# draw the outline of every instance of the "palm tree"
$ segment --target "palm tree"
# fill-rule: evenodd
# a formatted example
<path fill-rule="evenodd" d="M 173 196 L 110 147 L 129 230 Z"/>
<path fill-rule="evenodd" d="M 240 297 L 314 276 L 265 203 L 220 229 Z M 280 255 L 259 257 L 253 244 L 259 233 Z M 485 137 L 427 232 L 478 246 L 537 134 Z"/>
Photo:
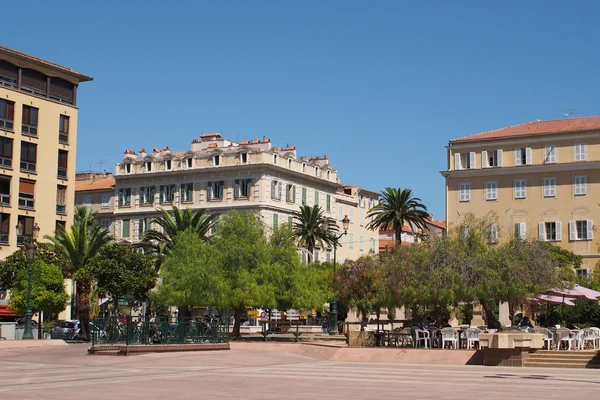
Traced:
<path fill-rule="evenodd" d="M 93 210 L 89 207 L 81 205 L 77 205 L 75 208 L 74 217 L 74 224 L 79 224 L 86 221 L 90 229 L 98 225 L 97 222 L 98 212 Z"/>
<path fill-rule="evenodd" d="M 107 230 L 98 224 L 92 213 L 86 213 L 78 208 L 76 212 L 74 224 L 67 230 L 57 230 L 54 236 L 44 237 L 51 242 L 55 251 L 66 259 L 68 264 L 68 274 L 76 283 L 77 301 L 78 307 L 77 311 L 81 329 L 81 335 L 84 340 L 89 340 L 89 321 L 91 284 L 93 279 L 89 269 L 92 258 L 98 254 L 100 248 L 112 240 Z"/>
<path fill-rule="evenodd" d="M 152 222 L 160 226 L 161 230 L 149 230 L 145 232 L 140 244 L 149 254 L 154 254 L 157 258 L 157 268 L 161 266 L 164 256 L 172 250 L 175 244 L 175 237 L 179 233 L 190 229 L 198 235 L 200 239 L 206 242 L 210 240 L 209 234 L 215 223 L 215 217 L 208 214 L 207 210 L 201 209 L 194 212 L 191 208 L 181 209 L 174 206 L 171 212 L 161 208 L 160 211 L 161 215 L 152 219 Z"/>
<path fill-rule="evenodd" d="M 292 225 L 293 235 L 299 240 L 299 245 L 307 249 L 311 256 L 318 244 L 322 249 L 327 245 L 332 245 L 337 238 L 337 233 L 339 229 L 334 219 L 325 216 L 323 210 L 317 205 L 313 206 L 301 205 L 299 211 L 293 212 L 294 221 Z"/>
<path fill-rule="evenodd" d="M 403 226 L 406 224 L 410 225 L 412 229 L 418 229 L 425 230 L 426 226 L 426 221 L 429 216 L 427 212 L 427 207 L 422 203 L 420 198 L 413 197 L 413 193 L 411 189 L 397 189 L 388 187 L 381 192 L 379 204 L 372 208 L 366 217 L 375 217 L 367 226 L 368 229 L 375 230 L 379 228 L 387 229 L 391 228 L 394 232 L 397 245 L 401 245 L 401 235 Z"/>

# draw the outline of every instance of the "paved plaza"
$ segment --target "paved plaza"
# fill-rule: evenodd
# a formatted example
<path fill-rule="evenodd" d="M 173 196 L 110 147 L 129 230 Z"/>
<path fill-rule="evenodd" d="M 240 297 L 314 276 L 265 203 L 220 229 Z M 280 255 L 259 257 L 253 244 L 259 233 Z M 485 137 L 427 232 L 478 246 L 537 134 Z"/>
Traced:
<path fill-rule="evenodd" d="M 198 399 L 221 398 L 244 399 L 397 399 L 401 398 L 420 399 L 520 398 L 537 399 L 597 399 L 600 392 L 600 370 L 519 368 L 468 366 L 416 365 L 364 362 L 331 361 L 318 357 L 318 352 L 312 351 L 310 357 L 286 351 L 293 347 L 233 343 L 230 351 L 151 354 L 126 357 L 108 356 L 88 356 L 86 344 L 22 349 L 0 349 L 0 399 Z"/>

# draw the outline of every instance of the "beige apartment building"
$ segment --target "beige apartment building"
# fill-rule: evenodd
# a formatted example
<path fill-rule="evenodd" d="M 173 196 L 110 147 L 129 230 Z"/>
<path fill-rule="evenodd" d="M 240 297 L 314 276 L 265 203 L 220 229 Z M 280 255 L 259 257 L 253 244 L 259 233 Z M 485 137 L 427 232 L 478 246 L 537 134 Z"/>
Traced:
<path fill-rule="evenodd" d="M 497 217 L 498 223 L 488 226 L 488 239 L 492 242 L 507 240 L 512 237 L 533 238 L 554 243 L 583 257 L 583 264 L 578 273 L 588 275 L 600 258 L 598 240 L 595 236 L 595 221 L 600 221 L 600 116 L 531 122 L 450 140 L 448 147 L 448 170 L 441 173 L 446 179 L 446 211 L 449 228 L 459 226 L 467 212 L 480 217 L 490 215 Z"/>
<path fill-rule="evenodd" d="M 123 160 L 116 165 L 113 235 L 119 240 L 133 243 L 139 241 L 145 231 L 152 228 L 151 219 L 158 215 L 158 208 L 170 209 L 173 205 L 181 208 L 206 209 L 217 216 L 232 209 L 257 211 L 266 225 L 271 229 L 292 221 L 292 214 L 303 204 L 321 206 L 327 216 L 337 220 L 341 230 L 343 218 L 347 213 L 352 222 L 347 237 L 352 239 L 352 246 L 343 245 L 337 249 L 340 260 L 357 257 L 373 248 L 377 253 L 378 245 L 376 235 L 366 230 L 361 222 L 361 212 L 366 212 L 366 204 L 377 199 L 377 194 L 355 188 L 346 194 L 339 184 L 337 174 L 326 156 L 298 157 L 295 146 L 273 147 L 270 140 L 264 137 L 260 140 L 245 140 L 239 143 L 223 138 L 219 133 L 203 134 L 193 141 L 188 151 L 170 151 L 168 147 L 147 152 L 142 148 L 138 153 L 127 149 Z M 321 261 L 329 261 L 333 256 L 332 249 L 317 249 L 312 257 Z M 344 237 L 342 243 L 351 240 Z"/>
<path fill-rule="evenodd" d="M 92 211 L 96 212 L 99 223 L 110 232 L 114 232 L 114 213 L 115 179 L 111 173 L 77 173 L 75 184 L 75 204 L 89 207 Z"/>
<path fill-rule="evenodd" d="M 78 110 L 77 105 L 77 90 L 79 83 L 92 80 L 92 78 L 56 64 L 7 48 L 0 46 L 0 260 L 13 253 L 25 237 L 32 237 L 34 225 L 39 227 L 39 238 L 53 234 L 56 228 L 63 228 L 71 223 L 74 200 Z M 23 234 L 17 237 L 17 225 L 23 228 Z"/>

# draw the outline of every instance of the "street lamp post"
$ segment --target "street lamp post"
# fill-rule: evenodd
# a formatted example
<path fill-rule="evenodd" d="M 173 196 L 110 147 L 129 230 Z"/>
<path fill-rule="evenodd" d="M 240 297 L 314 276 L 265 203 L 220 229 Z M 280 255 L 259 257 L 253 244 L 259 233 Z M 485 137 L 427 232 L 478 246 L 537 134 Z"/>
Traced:
<path fill-rule="evenodd" d="M 40 229 L 37 223 L 33 227 L 33 238 L 25 244 L 26 253 L 26 257 L 29 262 L 28 273 L 27 307 L 25 318 L 25 327 L 22 339 L 25 340 L 32 340 L 33 338 L 31 321 L 32 317 L 31 292 L 32 288 L 32 282 L 33 262 L 37 248 L 36 241 Z M 23 225 L 20 221 L 17 225 L 17 232 L 19 236 L 23 236 Z"/>
<path fill-rule="evenodd" d="M 338 242 L 342 236 L 346 235 L 348 230 L 350 221 L 346 215 L 342 221 L 343 227 L 343 232 L 337 236 L 335 241 L 333 243 L 334 250 L 333 257 L 333 280 L 335 284 L 336 268 L 336 257 Z M 338 322 L 338 318 L 337 301 L 334 296 L 332 303 L 330 313 L 331 317 L 330 326 L 330 335 L 339 335 Z"/>

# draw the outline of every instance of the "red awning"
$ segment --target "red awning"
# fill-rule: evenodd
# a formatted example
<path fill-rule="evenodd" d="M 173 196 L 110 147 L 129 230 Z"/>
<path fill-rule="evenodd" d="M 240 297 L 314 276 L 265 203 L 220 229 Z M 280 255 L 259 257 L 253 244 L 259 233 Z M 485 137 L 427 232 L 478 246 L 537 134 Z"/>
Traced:
<path fill-rule="evenodd" d="M 7 305 L 0 305 L 0 317 L 16 317 L 21 315 L 19 314 L 18 314 L 9 309 Z"/>

